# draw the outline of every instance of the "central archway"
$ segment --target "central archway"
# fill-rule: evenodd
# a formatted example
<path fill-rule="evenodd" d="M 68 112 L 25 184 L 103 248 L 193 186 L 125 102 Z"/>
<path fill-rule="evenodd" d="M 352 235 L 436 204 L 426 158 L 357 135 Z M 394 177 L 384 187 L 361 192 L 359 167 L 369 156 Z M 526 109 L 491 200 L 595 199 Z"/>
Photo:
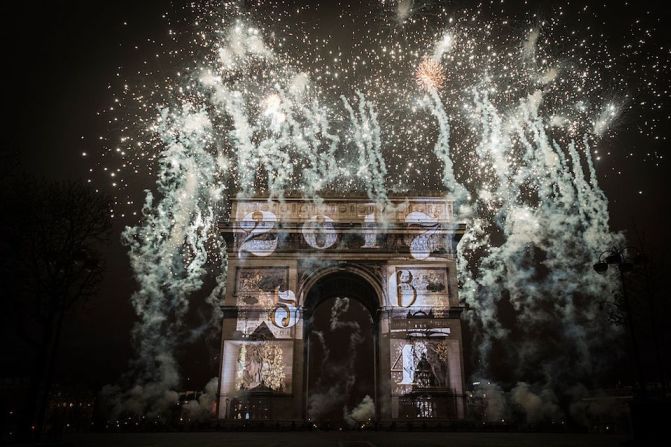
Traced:
<path fill-rule="evenodd" d="M 323 273 L 313 281 L 305 296 L 303 307 L 305 318 L 305 363 L 307 370 L 305 381 L 306 416 L 313 422 L 336 426 L 355 425 L 375 416 L 375 403 L 377 399 L 377 351 L 377 317 L 379 305 L 379 294 L 369 281 L 359 274 L 347 269 L 336 269 Z"/>

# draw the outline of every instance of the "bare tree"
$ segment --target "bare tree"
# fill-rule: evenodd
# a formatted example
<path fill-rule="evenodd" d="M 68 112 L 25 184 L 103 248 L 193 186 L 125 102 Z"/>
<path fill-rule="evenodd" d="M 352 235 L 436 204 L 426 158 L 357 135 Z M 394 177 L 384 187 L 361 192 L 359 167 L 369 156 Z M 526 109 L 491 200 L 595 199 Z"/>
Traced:
<path fill-rule="evenodd" d="M 4 323 L 13 326 L 19 336 L 33 351 L 34 366 L 32 372 L 30 393 L 19 429 L 24 434 L 32 432 L 40 436 L 44 429 L 47 405 L 53 377 L 55 358 L 66 313 L 95 294 L 102 278 L 103 265 L 97 249 L 109 234 L 110 226 L 108 199 L 79 182 L 47 182 L 19 178 L 5 184 L 2 193 L 4 211 L 0 219 L 3 255 L 0 262 L 5 304 Z"/>

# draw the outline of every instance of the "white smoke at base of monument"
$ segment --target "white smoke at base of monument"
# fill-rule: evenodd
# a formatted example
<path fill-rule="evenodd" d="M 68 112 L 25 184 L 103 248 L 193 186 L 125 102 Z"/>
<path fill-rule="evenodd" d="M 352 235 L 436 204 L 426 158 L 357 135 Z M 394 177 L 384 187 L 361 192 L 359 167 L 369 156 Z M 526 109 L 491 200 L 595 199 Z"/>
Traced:
<path fill-rule="evenodd" d="M 478 386 L 476 390 L 475 396 L 483 399 L 484 404 L 483 415 L 483 419 L 488 422 L 503 422 L 508 416 L 508 406 L 506 394 L 499 385 L 489 380 L 481 379 L 476 382 Z"/>
<path fill-rule="evenodd" d="M 219 377 L 213 377 L 207 384 L 203 392 L 199 394 L 197 399 L 193 399 L 186 402 L 183 407 L 185 414 L 185 416 L 191 420 L 200 421 L 211 419 L 213 415 L 216 403 L 219 381 Z"/>
<path fill-rule="evenodd" d="M 539 394 L 533 392 L 530 385 L 524 382 L 520 382 L 510 391 L 511 402 L 521 408 L 525 415 L 527 423 L 533 424 L 547 420 L 556 420 L 563 416 L 563 414 L 558 405 L 556 395 L 548 388 L 541 390 Z"/>
<path fill-rule="evenodd" d="M 347 412 L 346 407 L 344 410 L 344 421 L 350 426 L 355 426 L 359 424 L 365 423 L 371 420 L 375 417 L 375 404 L 372 398 L 367 394 L 358 405 L 353 408 L 351 412 Z"/>
<path fill-rule="evenodd" d="M 525 423 L 531 425 L 549 421 L 561 421 L 565 416 L 559 406 L 557 397 L 551 389 L 540 386 L 533 386 L 524 382 L 519 382 L 509 391 L 505 391 L 499 384 L 487 379 L 480 379 L 476 383 L 473 393 L 474 398 L 482 400 L 482 417 L 484 421 L 496 424 L 510 422 Z"/>

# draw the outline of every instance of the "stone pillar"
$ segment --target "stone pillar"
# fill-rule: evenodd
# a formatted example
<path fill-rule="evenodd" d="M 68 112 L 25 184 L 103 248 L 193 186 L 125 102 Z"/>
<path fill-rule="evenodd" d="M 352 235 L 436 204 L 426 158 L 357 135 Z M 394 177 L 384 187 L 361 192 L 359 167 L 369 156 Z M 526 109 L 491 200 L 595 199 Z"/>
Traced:
<path fill-rule="evenodd" d="M 377 344 L 377 357 L 376 361 L 377 367 L 377 403 L 376 407 L 378 414 L 376 415 L 378 420 L 384 421 L 392 418 L 392 407 L 390 375 L 390 335 L 389 312 L 383 308 L 378 311 Z"/>

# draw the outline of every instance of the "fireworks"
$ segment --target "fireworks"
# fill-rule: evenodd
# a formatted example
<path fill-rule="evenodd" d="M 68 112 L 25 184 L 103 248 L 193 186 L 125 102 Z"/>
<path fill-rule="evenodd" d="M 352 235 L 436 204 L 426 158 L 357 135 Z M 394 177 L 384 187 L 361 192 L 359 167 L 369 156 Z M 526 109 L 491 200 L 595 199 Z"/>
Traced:
<path fill-rule="evenodd" d="M 131 177 L 156 179 L 157 201 L 151 192 L 144 198 L 143 221 L 125 231 L 133 266 L 141 287 L 133 300 L 143 323 L 135 331 L 144 365 L 168 369 L 153 376 L 176 377 L 173 355 L 167 349 L 178 342 L 178 331 L 165 329 L 169 315 L 179 320 L 186 314 L 190 294 L 202 288 L 207 263 L 214 264 L 224 285 L 226 244 L 212 236 L 228 197 L 264 195 L 280 201 L 288 191 L 301 191 L 306 198 L 318 200 L 321 194 L 366 194 L 372 203 L 385 207 L 391 194 L 449 193 L 457 200 L 455 211 L 470 227 L 459 246 L 463 300 L 470 305 L 473 324 L 482 330 L 482 366 L 492 341 L 508 333 L 497 313 L 502 296 L 508 296 L 518 318 L 524 322 L 516 330 L 534 332 L 546 317 L 564 326 L 562 345 L 577 347 L 576 363 L 561 370 L 577 370 L 588 364 L 590 343 L 607 340 L 607 330 L 594 321 L 596 300 L 576 300 L 576 296 L 605 296 L 609 284 L 591 272 L 592 256 L 623 238 L 609 231 L 607 201 L 598 184 L 598 172 L 592 157 L 603 137 L 611 133 L 620 113 L 660 109 L 669 96 L 657 77 L 669 68 L 668 52 L 645 55 L 649 32 L 634 22 L 621 51 L 610 49 L 595 26 L 576 34 L 562 7 L 544 23 L 532 13 L 513 19 L 497 9 L 491 21 L 480 20 L 481 9 L 448 12 L 437 3 L 382 2 L 382 10 L 358 11 L 344 7 L 338 19 L 345 27 L 355 27 L 352 36 L 328 35 L 305 16 L 318 12 L 310 1 L 297 8 L 278 2 L 265 2 L 253 11 L 242 10 L 239 1 L 201 10 L 191 28 L 181 25 L 167 33 L 170 40 L 145 50 L 152 55 L 126 74 L 120 67 L 112 105 L 104 114 L 115 134 L 99 140 L 108 143 L 91 174 L 117 192 L 116 216 L 138 214 L 138 192 L 128 189 Z M 652 137 L 664 116 L 662 112 L 635 129 Z M 518 358 L 516 365 L 537 365 L 538 359 Z M 587 20 L 596 13 L 587 7 L 576 13 Z M 542 282 L 534 268 L 541 259 L 545 267 Z M 208 300 L 219 310 L 215 292 Z M 519 355 L 533 355 L 535 349 L 525 349 Z M 418 95 L 413 76 L 424 94 Z M 553 315 L 537 313 L 551 308 Z"/>
<path fill-rule="evenodd" d="M 113 211 L 116 218 L 140 215 L 141 198 L 137 189 L 129 189 L 134 177 L 153 177 L 158 169 L 162 143 L 156 131 L 155 110 L 182 102 L 197 104 L 224 102 L 244 112 L 252 125 L 258 115 L 265 121 L 250 141 L 262 137 L 263 129 L 275 133 L 298 112 L 310 107 L 321 115 L 293 147 L 304 154 L 305 145 L 320 141 L 328 151 L 321 151 L 314 173 L 328 172 L 318 186 L 321 191 L 336 194 L 367 190 L 359 175 L 358 154 L 342 149 L 348 138 L 341 95 L 351 101 L 359 90 L 374 107 L 383 141 L 381 149 L 387 172 L 387 187 L 399 192 L 418 193 L 442 189 L 442 172 L 429 149 L 435 145 L 437 127 L 422 114 L 428 109 L 417 103 L 417 88 L 437 90 L 451 126 L 466 129 L 450 156 L 465 183 L 476 184 L 486 180 L 488 169 L 480 170 L 481 160 L 474 156 L 480 135 L 468 131 L 469 123 L 478 116 L 473 104 L 474 92 L 486 92 L 494 104 L 506 107 L 542 88 L 542 113 L 552 117 L 553 137 L 563 143 L 583 135 L 605 137 L 617 130 L 618 116 L 626 113 L 631 130 L 655 139 L 665 113 L 654 113 L 638 123 L 633 117 L 644 111 L 659 111 L 669 94 L 659 76 L 669 68 L 668 55 L 646 53 L 651 31 L 636 20 L 621 48 L 609 47 L 597 26 L 577 33 L 563 6 L 541 23 L 532 11 L 512 16 L 504 10 L 485 12 L 483 8 L 448 10 L 430 2 L 385 1 L 372 8 L 344 6 L 338 19 L 355 31 L 350 41 L 320 31 L 309 24 L 321 8 L 307 5 L 295 8 L 280 0 L 242 10 L 237 2 L 225 2 L 218 8 L 194 5 L 166 14 L 167 38 L 129 45 L 133 52 L 152 54 L 139 65 L 120 69 L 110 76 L 120 81 L 110 84 L 110 107 L 100 112 L 114 131 L 95 139 L 106 144 L 103 156 L 95 157 L 96 148 L 82 148 L 92 162 L 90 181 L 112 189 L 117 198 Z M 230 138 L 225 129 L 215 125 L 221 145 L 218 156 L 231 161 L 225 184 L 230 189 L 246 188 L 257 176 L 237 163 L 239 148 L 247 139 Z M 291 168 L 278 181 L 298 187 L 301 173 Z M 587 8 L 575 12 L 584 23 L 608 11 Z M 341 148 L 337 169 L 316 169 L 331 163 L 325 159 L 337 147 Z M 254 189 L 267 194 L 269 186 L 257 180 Z M 180 18 L 195 16 L 196 20 L 186 26 Z M 211 98 L 213 90 L 221 93 L 220 98 Z M 484 20 L 481 15 L 500 18 Z M 449 69 L 449 84 L 444 80 Z"/>
<path fill-rule="evenodd" d="M 416 72 L 416 81 L 420 87 L 426 90 L 439 90 L 442 88 L 445 81 L 445 76 L 442 68 L 440 64 L 430 57 L 425 57 L 418 66 Z"/>

